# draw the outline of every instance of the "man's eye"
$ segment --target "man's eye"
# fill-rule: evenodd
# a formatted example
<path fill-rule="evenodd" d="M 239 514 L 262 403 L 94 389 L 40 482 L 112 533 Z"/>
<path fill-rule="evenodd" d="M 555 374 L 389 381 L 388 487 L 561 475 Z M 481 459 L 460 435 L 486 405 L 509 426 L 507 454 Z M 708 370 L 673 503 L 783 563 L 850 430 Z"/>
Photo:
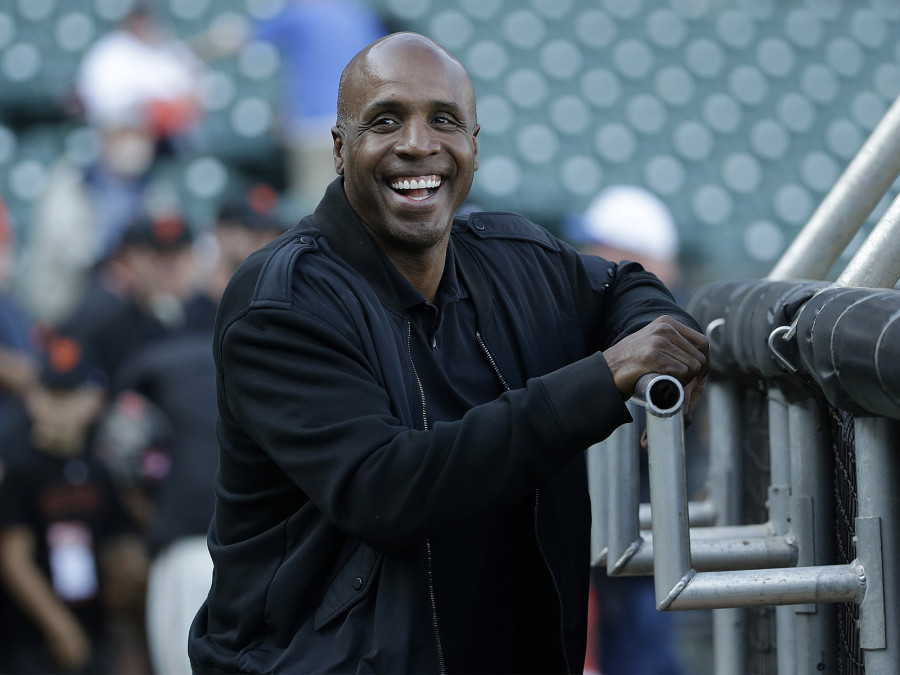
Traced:
<path fill-rule="evenodd" d="M 386 117 L 381 117 L 383 118 L 378 118 L 372 122 L 372 127 L 390 127 L 396 125 L 396 121 L 394 119 Z"/>

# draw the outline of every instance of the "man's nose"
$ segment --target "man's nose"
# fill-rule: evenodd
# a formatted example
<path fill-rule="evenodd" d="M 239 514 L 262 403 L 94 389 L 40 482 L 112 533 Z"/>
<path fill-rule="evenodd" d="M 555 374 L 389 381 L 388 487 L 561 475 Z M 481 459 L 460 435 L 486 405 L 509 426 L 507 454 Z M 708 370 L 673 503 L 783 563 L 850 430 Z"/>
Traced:
<path fill-rule="evenodd" d="M 437 153 L 440 149 L 440 145 L 437 141 L 434 131 L 426 120 L 410 120 L 405 125 L 399 142 L 395 148 L 397 154 L 417 156 L 424 156 Z"/>

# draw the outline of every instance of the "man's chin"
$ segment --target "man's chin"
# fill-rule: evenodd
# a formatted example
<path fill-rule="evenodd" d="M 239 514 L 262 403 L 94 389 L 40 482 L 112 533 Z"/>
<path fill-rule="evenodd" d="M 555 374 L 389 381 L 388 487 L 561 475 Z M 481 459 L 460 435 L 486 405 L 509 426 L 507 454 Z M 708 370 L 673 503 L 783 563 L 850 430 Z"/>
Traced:
<path fill-rule="evenodd" d="M 407 224 L 398 229 L 396 238 L 397 248 L 404 248 L 408 253 L 423 252 L 430 250 L 444 242 L 450 224 L 420 223 L 411 225 Z"/>

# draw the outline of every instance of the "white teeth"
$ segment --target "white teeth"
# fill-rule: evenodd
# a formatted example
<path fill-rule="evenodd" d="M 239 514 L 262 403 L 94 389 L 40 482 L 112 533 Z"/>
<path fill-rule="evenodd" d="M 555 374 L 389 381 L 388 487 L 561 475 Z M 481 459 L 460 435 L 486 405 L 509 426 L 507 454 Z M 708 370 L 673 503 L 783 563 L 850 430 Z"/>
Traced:
<path fill-rule="evenodd" d="M 431 188 L 438 188 L 441 184 L 441 179 L 427 178 L 429 179 L 421 178 L 422 179 L 404 180 L 391 183 L 391 188 L 398 190 L 409 190 Z"/>

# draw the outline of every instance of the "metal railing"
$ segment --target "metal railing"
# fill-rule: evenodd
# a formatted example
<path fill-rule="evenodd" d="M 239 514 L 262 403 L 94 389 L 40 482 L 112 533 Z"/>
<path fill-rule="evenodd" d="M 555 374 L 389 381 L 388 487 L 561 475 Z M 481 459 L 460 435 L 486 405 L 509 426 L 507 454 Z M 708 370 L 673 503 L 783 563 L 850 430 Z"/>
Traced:
<path fill-rule="evenodd" d="M 871 673 L 900 672 L 900 489 L 900 317 L 900 291 L 893 289 L 900 277 L 900 198 L 895 199 L 835 282 L 821 281 L 900 171 L 900 103 L 895 103 L 767 279 L 720 282 L 703 287 L 691 300 L 689 309 L 707 330 L 711 345 L 711 369 L 706 395 L 709 435 L 708 498 L 702 502 L 687 502 L 681 390 L 675 379 L 646 375 L 630 405 L 645 406 L 649 457 L 650 504 L 639 503 L 639 429 L 632 423 L 589 451 L 588 459 L 594 512 L 592 564 L 605 567 L 609 576 L 653 574 L 659 611 L 713 609 L 715 666 L 718 673 L 744 672 L 747 658 L 746 608 L 773 607 L 778 673 L 843 671 L 837 636 L 847 607 L 853 607 L 853 663 Z M 768 482 L 764 522 L 742 522 L 742 483 L 745 477 L 746 392 L 763 392 Z M 834 471 L 833 411 L 849 420 L 854 476 Z M 836 494 L 854 494 L 856 515 L 842 514 L 844 533 L 835 533 Z M 852 559 L 837 560 L 836 544 L 843 536 L 853 544 Z"/>
<path fill-rule="evenodd" d="M 780 403 L 787 418 L 770 417 L 773 427 L 784 425 L 789 460 L 786 471 L 775 468 L 769 493 L 771 521 L 761 525 L 689 527 L 680 385 L 673 379 L 658 375 L 647 383 L 642 401 L 647 411 L 652 536 L 639 532 L 633 539 L 613 534 L 633 530 L 639 518 L 633 501 L 607 502 L 607 573 L 612 574 L 654 574 L 658 610 L 718 609 L 792 605 L 779 616 L 779 672 L 806 672 L 806 668 L 837 672 L 834 644 L 834 613 L 821 604 L 855 602 L 860 610 L 860 645 L 873 672 L 897 672 L 900 667 L 900 649 L 885 638 L 892 632 L 897 641 L 897 613 L 886 599 L 897 597 L 883 567 L 898 564 L 897 556 L 886 549 L 882 542 L 897 542 L 897 499 L 889 491 L 897 476 L 899 428 L 892 419 L 868 417 L 857 419 L 857 494 L 864 495 L 855 524 L 858 557 L 848 564 L 830 564 L 828 537 L 817 543 L 830 519 L 827 506 L 831 489 L 829 479 L 830 440 L 824 437 L 818 403 L 812 398 Z M 592 478 L 600 477 L 599 455 L 610 457 L 618 450 L 609 444 L 592 450 Z M 742 650 L 734 643 L 717 662 L 720 673 L 739 664 L 723 664 Z M 777 439 L 770 449 L 775 455 L 786 452 Z"/>

